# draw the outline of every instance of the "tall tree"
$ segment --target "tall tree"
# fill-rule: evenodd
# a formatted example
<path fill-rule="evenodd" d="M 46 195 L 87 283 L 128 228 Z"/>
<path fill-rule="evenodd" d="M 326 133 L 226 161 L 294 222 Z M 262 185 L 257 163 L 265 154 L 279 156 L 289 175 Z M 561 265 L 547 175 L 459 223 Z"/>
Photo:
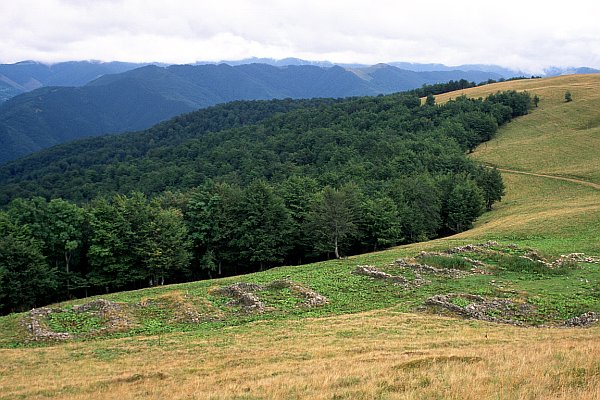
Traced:
<path fill-rule="evenodd" d="M 327 186 L 324 190 L 316 195 L 307 222 L 307 229 L 310 229 L 315 239 L 315 248 L 319 251 L 328 253 L 333 252 L 336 258 L 341 258 L 341 249 L 350 246 L 351 242 L 359 233 L 357 224 L 359 217 L 359 195 L 356 191 L 356 187 L 345 187 L 339 190 L 334 189 Z"/>
<path fill-rule="evenodd" d="M 299 175 L 293 175 L 277 187 L 277 194 L 282 198 L 290 216 L 290 240 L 292 247 L 289 252 L 291 261 L 300 264 L 304 258 L 311 255 L 312 250 L 311 236 L 308 231 L 304 229 L 310 209 L 311 202 L 315 194 L 318 190 L 318 184 L 316 180 L 312 178 Z"/>
<path fill-rule="evenodd" d="M 77 288 L 85 284 L 77 265 L 73 265 L 74 258 L 78 261 L 81 257 L 80 252 L 84 235 L 83 230 L 85 218 L 85 211 L 73 203 L 60 199 L 54 199 L 49 202 L 39 196 L 31 199 L 18 199 L 9 204 L 8 211 L 15 222 L 30 229 L 33 238 L 39 241 L 44 256 L 49 264 L 58 271 L 61 286 L 69 297 L 71 289 Z"/>
<path fill-rule="evenodd" d="M 479 167 L 475 175 L 475 179 L 477 184 L 482 191 L 486 207 L 487 210 L 491 210 L 494 203 L 501 200 L 505 193 L 505 187 L 500 172 L 495 168 L 489 168 L 481 166 L 483 167 Z"/>
<path fill-rule="evenodd" d="M 274 190 L 264 181 L 258 180 L 251 183 L 245 190 L 240 206 L 240 222 L 234 243 L 239 251 L 241 259 L 259 266 L 260 270 L 266 267 L 283 261 L 288 251 L 292 246 L 290 231 L 291 220 L 288 212 L 281 198 L 275 195 Z"/>
<path fill-rule="evenodd" d="M 391 197 L 397 205 L 401 223 L 402 231 L 402 236 L 409 242 L 422 241 L 436 236 L 441 226 L 441 197 L 440 192 L 435 182 L 428 173 L 422 173 L 409 176 L 392 182 L 389 188 L 389 193 Z"/>
<path fill-rule="evenodd" d="M 146 269 L 146 273 L 150 280 L 150 285 L 164 284 L 166 278 L 175 276 L 176 274 L 183 275 L 188 270 L 188 266 L 191 255 L 189 251 L 190 246 L 187 227 L 184 223 L 182 214 L 179 210 L 171 208 L 167 209 L 161 209 L 156 202 L 151 204 L 151 217 L 144 242 L 142 258 Z"/>
<path fill-rule="evenodd" d="M 370 249 L 374 250 L 391 246 L 397 244 L 401 239 L 401 223 L 399 213 L 396 205 L 390 197 L 380 195 L 375 197 L 364 200 L 361 205 L 362 216 L 360 221 L 361 241 Z"/>

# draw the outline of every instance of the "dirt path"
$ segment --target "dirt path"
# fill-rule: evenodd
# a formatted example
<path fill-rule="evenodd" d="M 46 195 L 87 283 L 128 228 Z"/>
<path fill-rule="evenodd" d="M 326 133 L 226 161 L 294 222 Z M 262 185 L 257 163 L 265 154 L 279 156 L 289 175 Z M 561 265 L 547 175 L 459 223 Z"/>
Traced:
<path fill-rule="evenodd" d="M 527 172 L 514 170 L 502 168 L 497 168 L 497 170 L 502 172 L 520 174 L 547 178 L 565 181 L 571 182 L 591 187 L 595 189 L 600 190 L 600 184 L 595 183 L 577 179 L 557 176 L 551 175 L 542 174 Z"/>

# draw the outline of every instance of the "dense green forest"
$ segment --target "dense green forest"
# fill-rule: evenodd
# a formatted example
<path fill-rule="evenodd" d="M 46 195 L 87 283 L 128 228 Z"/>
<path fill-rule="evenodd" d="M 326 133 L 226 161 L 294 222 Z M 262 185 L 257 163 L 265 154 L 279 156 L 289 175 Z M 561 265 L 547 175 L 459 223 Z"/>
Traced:
<path fill-rule="evenodd" d="M 531 102 L 528 93 L 502 92 L 483 99 L 460 98 L 438 106 L 431 97 L 422 105 L 415 93 L 340 100 L 268 101 L 238 102 L 181 116 L 141 133 L 85 140 L 57 147 L 1 168 L 3 210 L 0 214 L 0 301 L 2 313 L 71 297 L 221 275 L 240 274 L 287 263 L 297 263 L 347 255 L 467 230 L 478 216 L 502 197 L 503 185 L 499 172 L 476 165 L 465 154 L 494 135 L 498 126 L 528 112 Z"/>

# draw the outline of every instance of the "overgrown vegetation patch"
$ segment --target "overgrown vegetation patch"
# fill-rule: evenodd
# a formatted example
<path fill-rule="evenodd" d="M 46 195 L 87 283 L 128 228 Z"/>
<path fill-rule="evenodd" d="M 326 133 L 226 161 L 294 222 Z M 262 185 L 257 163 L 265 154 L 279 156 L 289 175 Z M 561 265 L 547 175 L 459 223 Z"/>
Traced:
<path fill-rule="evenodd" d="M 239 282 L 228 286 L 211 289 L 210 294 L 220 296 L 224 296 L 232 299 L 226 303 L 226 306 L 234 307 L 238 307 L 241 312 L 249 314 L 256 313 L 262 313 L 268 311 L 274 311 L 282 307 L 317 307 L 329 303 L 329 300 L 324 296 L 303 285 L 285 278 L 273 281 L 265 285 L 260 285 L 252 283 Z"/>
<path fill-rule="evenodd" d="M 136 307 L 136 313 L 140 319 L 154 319 L 165 325 L 174 324 L 196 324 L 200 322 L 216 320 L 223 318 L 223 313 L 211 303 L 205 299 L 200 298 L 179 292 L 180 291 L 175 291 L 153 298 L 143 299 Z"/>
<path fill-rule="evenodd" d="M 102 299 L 98 299 L 87 303 L 69 308 L 40 308 L 31 310 L 23 321 L 32 341 L 64 340 L 126 330 L 131 327 L 132 322 L 125 305 Z"/>

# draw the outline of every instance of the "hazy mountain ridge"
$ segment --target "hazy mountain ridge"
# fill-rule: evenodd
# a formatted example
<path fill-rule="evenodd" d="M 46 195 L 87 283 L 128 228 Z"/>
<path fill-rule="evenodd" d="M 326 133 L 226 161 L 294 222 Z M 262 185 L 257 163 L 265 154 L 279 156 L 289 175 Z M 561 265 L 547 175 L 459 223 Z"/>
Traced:
<path fill-rule="evenodd" d="M 13 96 L 45 86 L 81 86 L 100 76 L 107 74 L 124 72 L 145 65 L 133 63 L 117 62 L 75 61 L 58 63 L 50 65 L 33 61 L 24 61 L 19 63 L 9 64 L 0 64 L 0 79 L 6 86 L 11 88 L 11 91 L 4 91 L 0 85 L 0 102 L 7 100 Z"/>
<path fill-rule="evenodd" d="M 305 65 L 277 67 L 265 64 L 247 64 L 236 66 L 225 64 L 209 65 L 174 65 L 166 67 L 148 65 L 121 73 L 104 75 L 81 87 L 44 87 L 15 97 L 0 105 L 0 162 L 5 162 L 56 144 L 84 137 L 142 129 L 179 114 L 221 103 L 237 100 L 262 100 L 278 98 L 310 98 L 319 97 L 332 98 L 384 94 L 420 87 L 424 84 L 443 82 L 453 79 L 479 80 L 496 79 L 500 76 L 491 73 L 435 72 L 415 73 L 384 64 L 362 69 L 361 73 L 338 66 L 324 67 Z"/>

